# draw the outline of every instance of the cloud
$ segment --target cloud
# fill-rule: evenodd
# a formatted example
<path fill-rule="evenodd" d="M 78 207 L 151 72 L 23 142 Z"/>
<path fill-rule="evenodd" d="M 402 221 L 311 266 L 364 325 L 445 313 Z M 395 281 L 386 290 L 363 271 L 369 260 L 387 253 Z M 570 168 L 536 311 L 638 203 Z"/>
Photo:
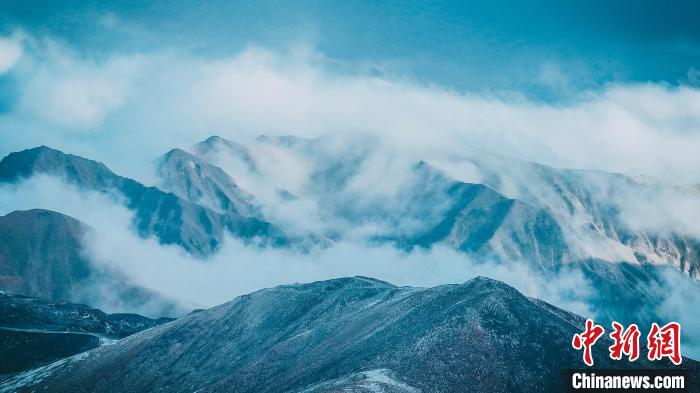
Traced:
<path fill-rule="evenodd" d="M 137 236 L 131 228 L 132 212 L 125 208 L 117 197 L 91 192 L 82 191 L 54 177 L 37 175 L 16 185 L 0 185 L 0 214 L 6 214 L 12 211 L 36 208 L 48 209 L 75 217 L 91 227 L 84 241 L 84 252 L 93 264 L 123 273 L 130 283 L 154 290 L 187 306 L 210 307 L 230 300 L 237 296 L 259 289 L 277 285 L 359 275 L 378 278 L 400 285 L 431 286 L 449 283 L 461 283 L 480 274 L 509 283 L 525 293 L 548 301 L 584 315 L 592 315 L 585 301 L 591 290 L 583 275 L 572 272 L 551 277 L 545 283 L 543 277 L 522 263 L 505 264 L 488 261 L 477 262 L 464 254 L 442 247 L 408 253 L 388 246 L 374 247 L 358 242 L 340 242 L 328 248 L 314 250 L 308 254 L 286 249 L 263 249 L 253 246 L 247 246 L 232 238 L 227 238 L 220 252 L 205 261 L 190 256 L 179 247 L 161 245 L 153 238 L 144 239 Z M 92 297 L 104 300 L 97 305 L 111 311 L 116 303 L 105 286 L 95 286 L 99 293 Z"/>
<path fill-rule="evenodd" d="M 10 71 L 20 60 L 23 54 L 23 50 L 19 39 L 16 35 L 11 37 L 0 37 L 0 75 Z"/>
<path fill-rule="evenodd" d="M 34 48 L 35 68 L 17 78 L 23 89 L 19 111 L 0 119 L 20 132 L 24 128 L 33 130 L 29 135 L 17 136 L 12 148 L 44 143 L 47 133 L 63 135 L 58 147 L 79 145 L 70 134 L 73 129 L 89 129 L 97 133 L 88 146 L 114 169 L 135 177 L 152 159 L 173 146 L 186 147 L 215 133 L 239 141 L 262 134 L 293 134 L 313 137 L 326 134 L 365 133 L 383 138 L 400 150 L 424 156 L 439 156 L 477 146 L 507 156 L 565 167 L 598 169 L 635 175 L 643 174 L 685 183 L 700 182 L 696 169 L 700 164 L 696 150 L 700 143 L 700 90 L 688 86 L 671 87 L 660 84 L 612 84 L 599 91 L 574 91 L 567 104 L 535 102 L 524 98 L 515 92 L 474 93 L 425 84 L 396 75 L 377 75 L 334 69 L 332 60 L 312 51 L 273 52 L 253 46 L 232 57 L 208 57 L 177 51 L 156 51 L 125 55 L 113 54 L 97 61 L 59 48 L 57 55 L 39 57 Z M 565 83 L 563 69 L 551 64 L 542 73 L 550 83 Z M 115 147 L 130 146 L 129 160 Z"/>
<path fill-rule="evenodd" d="M 35 176 L 16 185 L 0 185 L 0 215 L 18 209 L 45 208 L 77 217 L 92 228 L 84 240 L 84 253 L 95 266 L 120 272 L 129 283 L 153 290 L 179 302 L 186 307 L 210 307 L 230 300 L 237 296 L 259 289 L 278 285 L 359 275 L 382 279 L 398 285 L 431 286 L 464 282 L 476 276 L 487 276 L 507 283 L 523 293 L 586 317 L 597 317 L 596 312 L 604 312 L 596 289 L 581 270 L 572 265 L 556 273 L 546 274 L 531 269 L 527 264 L 515 261 L 506 262 L 483 259 L 478 260 L 440 245 L 429 250 L 417 249 L 409 253 L 389 246 L 372 246 L 359 241 L 343 241 L 323 249 L 316 249 L 307 254 L 285 249 L 265 249 L 245 245 L 233 238 L 226 239 L 220 252 L 204 261 L 188 255 L 180 247 L 160 245 L 156 239 L 138 237 L 131 228 L 132 213 L 114 196 L 82 191 L 53 177 Z M 692 318 L 691 306 L 700 295 L 697 283 L 679 276 L 677 272 L 668 271 L 660 283 L 661 288 L 651 288 L 649 292 L 667 294 L 656 311 L 660 317 L 681 322 L 684 328 L 684 354 L 697 355 L 697 320 Z M 109 311 L 127 311 L 119 301 L 117 293 L 110 285 L 94 285 L 93 305 Z M 155 316 L 160 315 L 156 303 L 137 310 Z"/>
<path fill-rule="evenodd" d="M 682 328 L 681 337 L 681 346 L 684 356 L 690 356 L 696 359 L 700 356 L 700 318 L 695 307 L 700 301 L 700 288 L 695 281 L 691 280 L 686 277 L 682 277 L 676 272 L 670 271 L 666 271 L 663 277 L 664 281 L 663 286 L 666 297 L 664 301 L 658 306 L 657 313 L 668 320 L 680 323 Z"/>
<path fill-rule="evenodd" d="M 49 56 L 47 61 L 34 65 L 24 84 L 18 110 L 26 116 L 44 123 L 46 127 L 56 127 L 69 132 L 77 130 L 95 129 L 101 125 L 107 116 L 126 101 L 139 65 L 139 58 L 122 57 L 96 63 L 78 61 L 71 57 L 58 54 Z"/>
<path fill-rule="evenodd" d="M 46 208 L 76 217 L 91 227 L 84 240 L 84 254 L 96 267 L 118 272 L 131 284 L 150 289 L 178 302 L 185 307 L 208 307 L 228 301 L 235 297 L 258 289 L 277 285 L 359 275 L 382 279 L 398 285 L 427 286 L 464 282 L 476 276 L 482 275 L 506 282 L 526 295 L 542 299 L 557 306 L 587 317 L 597 317 L 596 312 L 604 312 L 596 289 L 576 265 L 567 266 L 558 272 L 545 273 L 533 270 L 526 262 L 492 260 L 488 258 L 476 259 L 446 247 L 438 246 L 429 250 L 418 249 L 408 252 L 388 246 L 377 246 L 357 238 L 337 242 L 326 248 L 317 248 L 308 253 L 287 249 L 262 249 L 255 246 L 248 246 L 233 238 L 226 238 L 220 251 L 204 261 L 187 254 L 180 247 L 160 245 L 156 238 L 141 238 L 134 233 L 132 225 L 133 212 L 126 208 L 118 196 L 82 191 L 54 177 L 39 175 L 15 184 L 0 186 L 0 215 L 17 209 Z M 663 289 L 654 288 L 655 293 L 668 294 L 656 313 L 670 320 L 680 320 L 687 328 L 683 331 L 690 345 L 685 354 L 695 354 L 698 338 L 693 329 L 697 322 L 688 316 L 688 307 L 699 294 L 697 283 L 670 273 L 662 283 Z M 109 311 L 127 311 L 119 301 L 118 292 L 109 285 L 95 285 L 90 298 L 95 299 L 93 305 Z M 158 304 L 152 304 L 137 311 L 159 316 Z"/>

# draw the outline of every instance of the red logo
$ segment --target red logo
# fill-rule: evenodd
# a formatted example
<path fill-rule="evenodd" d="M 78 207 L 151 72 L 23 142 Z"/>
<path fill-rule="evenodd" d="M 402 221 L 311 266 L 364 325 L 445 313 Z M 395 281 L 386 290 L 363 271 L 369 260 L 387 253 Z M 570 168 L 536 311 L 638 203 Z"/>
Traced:
<path fill-rule="evenodd" d="M 582 333 L 574 335 L 572 343 L 573 347 L 578 350 L 582 348 L 584 349 L 583 358 L 586 365 L 591 366 L 593 365 L 593 361 L 592 357 L 591 348 L 595 343 L 603 334 L 605 330 L 602 326 L 594 324 L 592 320 L 588 319 L 586 322 L 586 330 Z"/>
<path fill-rule="evenodd" d="M 609 336 L 614 340 L 614 344 L 609 347 L 610 357 L 615 360 L 620 360 L 623 354 L 628 356 L 628 360 L 632 362 L 639 358 L 639 339 L 640 333 L 636 324 L 631 324 L 623 334 L 623 329 L 622 325 L 614 321 L 612 324 L 614 331 Z"/>
<path fill-rule="evenodd" d="M 682 361 L 680 346 L 680 324 L 672 322 L 660 328 L 657 323 L 653 323 L 647 337 L 648 359 L 653 362 L 664 358 L 668 358 L 676 365 L 680 365 Z M 609 348 L 610 359 L 621 360 L 625 355 L 631 363 L 640 357 L 639 340 L 641 333 L 637 325 L 633 324 L 624 329 L 622 325 L 616 322 L 612 322 L 613 331 L 609 334 L 614 343 Z M 594 362 L 592 356 L 592 347 L 603 335 L 606 329 L 587 318 L 585 325 L 585 331 L 574 335 L 572 341 L 573 348 L 577 350 L 583 349 L 583 361 L 588 366 L 592 366 Z"/>
<path fill-rule="evenodd" d="M 648 354 L 648 360 L 660 360 L 667 356 L 675 365 L 681 364 L 682 360 L 680 348 L 680 332 L 681 328 L 678 323 L 672 322 L 661 328 L 654 322 L 647 338 Z"/>

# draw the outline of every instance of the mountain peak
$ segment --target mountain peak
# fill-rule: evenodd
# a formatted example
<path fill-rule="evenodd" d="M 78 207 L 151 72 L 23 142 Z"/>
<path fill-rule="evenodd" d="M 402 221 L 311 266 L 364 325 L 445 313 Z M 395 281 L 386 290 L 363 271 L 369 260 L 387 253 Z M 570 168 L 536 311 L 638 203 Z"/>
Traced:
<path fill-rule="evenodd" d="M 78 156 L 66 153 L 43 145 L 38 147 L 32 148 L 17 152 L 10 153 L 0 161 L 0 180 L 8 181 L 12 181 L 30 176 L 37 173 L 43 173 L 57 175 L 70 173 L 76 176 L 116 176 L 103 163 L 91 160 Z"/>
<path fill-rule="evenodd" d="M 501 281 L 496 280 L 488 277 L 482 276 L 477 276 L 462 284 L 465 285 L 470 285 L 482 287 L 487 287 L 497 289 L 514 289 L 513 287 Z"/>
<path fill-rule="evenodd" d="M 177 148 L 173 148 L 175 149 L 172 149 L 162 156 L 162 160 L 179 159 L 195 159 L 196 157 L 190 153 L 184 150 Z"/>
<path fill-rule="evenodd" d="M 77 220 L 71 217 L 61 213 L 50 210 L 35 208 L 37 209 L 20 210 L 16 210 L 9 213 L 4 216 L 0 216 L 0 218 L 11 219 L 29 220 L 37 218 L 44 218 L 57 219 L 69 221 L 77 223 L 84 225 Z"/>
<path fill-rule="evenodd" d="M 218 135 L 212 135 L 206 139 L 202 142 L 200 143 L 206 144 L 227 143 L 234 143 L 233 141 L 229 140 Z"/>

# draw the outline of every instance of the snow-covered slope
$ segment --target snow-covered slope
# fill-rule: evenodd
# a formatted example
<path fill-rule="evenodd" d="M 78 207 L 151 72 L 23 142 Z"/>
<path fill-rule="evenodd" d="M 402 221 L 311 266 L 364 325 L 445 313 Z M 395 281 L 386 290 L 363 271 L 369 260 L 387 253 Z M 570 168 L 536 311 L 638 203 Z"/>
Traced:
<path fill-rule="evenodd" d="M 77 385 L 94 392 L 130 392 L 153 391 L 184 392 L 290 392 L 372 391 L 373 387 L 387 388 L 391 392 L 437 391 L 444 392 L 462 392 L 466 389 L 478 392 L 559 392 L 566 381 L 560 376 L 563 369 L 581 367 L 581 353 L 571 348 L 571 337 L 583 329 L 583 319 L 542 302 L 529 299 L 504 283 L 484 278 L 477 278 L 460 285 L 448 285 L 431 288 L 406 288 L 363 277 L 356 277 L 271 288 L 239 297 L 228 303 L 131 336 L 110 346 L 96 349 L 83 356 L 15 378 L 0 387 L 20 391 L 41 391 L 48 387 L 55 392 L 71 391 Z M 649 363 L 643 355 L 636 363 L 611 361 L 608 355 L 609 338 L 603 337 L 593 349 L 596 367 L 665 367 L 664 363 Z M 683 362 L 686 367 L 695 367 L 696 363 L 688 359 Z"/>

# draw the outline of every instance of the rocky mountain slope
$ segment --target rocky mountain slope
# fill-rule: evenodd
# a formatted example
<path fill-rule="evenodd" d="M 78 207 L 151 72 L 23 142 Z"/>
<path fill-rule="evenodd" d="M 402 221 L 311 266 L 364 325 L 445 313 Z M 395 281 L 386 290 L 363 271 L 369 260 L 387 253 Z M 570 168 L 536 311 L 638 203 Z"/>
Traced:
<path fill-rule="evenodd" d="M 102 344 L 110 342 L 172 320 L 166 318 L 152 319 L 136 314 L 108 314 L 84 305 L 64 302 L 55 302 L 23 296 L 0 293 L 0 379 L 5 378 L 12 374 L 44 365 L 97 347 Z"/>
<path fill-rule="evenodd" d="M 584 319 L 538 300 L 529 299 L 503 283 L 485 278 L 476 278 L 463 284 L 424 288 L 399 287 L 369 278 L 356 277 L 271 288 L 239 297 L 230 302 L 136 334 L 107 347 L 99 348 L 77 357 L 20 375 L 0 385 L 0 391 L 40 391 L 49 387 L 55 392 L 71 391 L 77 385 L 94 392 L 189 391 L 214 392 L 330 392 L 343 388 L 384 387 L 393 392 L 462 392 L 466 388 L 480 392 L 548 392 L 562 390 L 562 369 L 582 367 L 581 353 L 571 349 L 571 337 L 583 329 Z M 611 361 L 607 352 L 609 341 L 606 336 L 593 347 L 596 367 L 665 367 L 664 363 L 651 364 L 643 358 L 634 363 Z M 683 367 L 698 367 L 695 362 L 686 358 Z"/>
<path fill-rule="evenodd" d="M 118 192 L 135 213 L 135 229 L 143 236 L 156 235 L 163 244 L 177 244 L 196 256 L 205 257 L 214 254 L 226 233 L 247 241 L 276 246 L 301 245 L 300 249 L 330 244 L 328 239 L 391 243 L 405 249 L 442 244 L 482 258 L 523 261 L 541 270 L 552 270 L 563 264 L 590 260 L 669 265 L 696 279 L 700 274 L 700 241 L 681 226 L 652 230 L 630 223 L 630 215 L 659 214 L 653 203 L 669 187 L 616 174 L 559 169 L 478 152 L 438 161 L 377 162 L 385 153 L 372 141 L 344 141 L 330 136 L 311 140 L 293 137 L 260 137 L 244 145 L 214 136 L 194 146 L 189 153 L 176 148 L 157 160 L 161 186 L 167 192 L 118 176 L 99 163 L 43 147 L 11 154 L 0 162 L 0 181 L 13 182 L 39 172 L 57 175 L 86 189 L 109 193 Z M 636 194 L 650 206 L 629 211 L 635 204 L 628 199 Z M 395 172 L 387 178 L 372 178 L 384 168 Z M 472 169 L 471 181 L 463 181 L 466 166 Z"/>
<path fill-rule="evenodd" d="M 162 181 L 161 188 L 187 200 L 192 201 L 217 211 L 228 212 L 235 214 L 242 214 L 246 216 L 260 216 L 259 209 L 253 204 L 252 196 L 236 185 L 233 179 L 220 168 L 206 162 L 191 154 L 179 149 L 173 149 L 158 160 L 158 173 Z"/>

